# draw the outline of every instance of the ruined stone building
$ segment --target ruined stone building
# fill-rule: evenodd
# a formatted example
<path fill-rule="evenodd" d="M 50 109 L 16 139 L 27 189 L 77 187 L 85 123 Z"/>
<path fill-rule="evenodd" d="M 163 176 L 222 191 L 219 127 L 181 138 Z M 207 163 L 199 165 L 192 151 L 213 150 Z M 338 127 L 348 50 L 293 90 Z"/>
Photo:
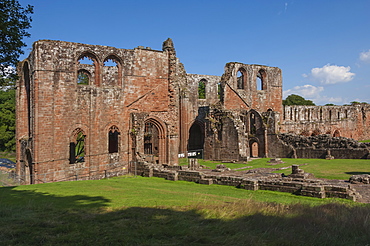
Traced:
<path fill-rule="evenodd" d="M 244 161 L 251 157 L 300 157 L 300 148 L 311 149 L 310 157 L 326 156 L 328 148 L 325 144 L 319 148 L 313 144 L 302 147 L 293 145 L 294 139 L 288 137 L 282 138 L 279 133 L 293 133 L 312 137 L 327 134 L 336 137 L 348 137 L 358 139 L 370 139 L 370 105 L 342 106 L 282 106 L 282 73 L 279 68 L 259 65 L 250 65 L 234 62 L 225 64 L 224 75 L 218 76 L 187 74 L 176 55 L 173 43 L 169 38 L 163 44 L 162 51 L 140 46 L 133 49 L 120 49 L 112 47 L 57 41 L 43 40 L 35 42 L 30 56 L 19 64 L 18 71 L 20 78 L 17 84 L 17 127 L 16 131 L 17 149 L 17 171 L 24 183 L 35 183 L 79 179 L 94 179 L 131 172 L 138 161 L 143 161 L 169 165 L 178 165 L 178 157 L 185 156 L 190 152 L 201 153 L 203 159 Z M 351 158 L 368 158 L 368 147 L 354 145 L 353 149 L 361 149 L 361 153 L 352 150 Z"/>

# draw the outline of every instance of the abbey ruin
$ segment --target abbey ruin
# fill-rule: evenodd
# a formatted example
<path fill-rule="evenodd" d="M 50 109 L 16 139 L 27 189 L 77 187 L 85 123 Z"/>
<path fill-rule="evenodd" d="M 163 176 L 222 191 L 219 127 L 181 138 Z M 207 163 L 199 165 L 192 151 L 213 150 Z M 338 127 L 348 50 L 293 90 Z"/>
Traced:
<path fill-rule="evenodd" d="M 17 172 L 25 184 L 69 180 L 75 180 L 77 175 L 94 179 L 133 172 L 135 165 L 142 161 L 170 166 L 178 166 L 178 159 L 192 153 L 200 154 L 201 158 L 213 160 L 246 161 L 252 157 L 324 158 L 330 156 L 337 158 L 370 158 L 370 146 L 354 140 L 370 139 L 370 105 L 362 104 L 347 106 L 282 106 L 282 72 L 279 68 L 260 65 L 249 65 L 236 62 L 226 63 L 223 76 L 188 74 L 178 58 L 172 40 L 168 39 L 163 44 L 163 50 L 153 50 L 148 47 L 139 47 L 132 49 L 120 49 L 112 47 L 58 41 L 42 40 L 35 42 L 29 57 L 19 64 L 18 71 L 20 78 L 17 84 L 16 140 L 17 144 Z"/>

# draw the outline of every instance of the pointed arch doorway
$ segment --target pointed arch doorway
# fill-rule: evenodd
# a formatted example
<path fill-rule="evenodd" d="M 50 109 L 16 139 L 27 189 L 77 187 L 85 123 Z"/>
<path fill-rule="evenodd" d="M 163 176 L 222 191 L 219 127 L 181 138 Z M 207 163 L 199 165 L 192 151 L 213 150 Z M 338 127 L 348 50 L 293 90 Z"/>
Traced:
<path fill-rule="evenodd" d="M 188 152 L 196 152 L 196 158 L 200 158 L 202 159 L 204 155 L 203 151 L 204 147 L 204 128 L 202 127 L 202 123 L 197 121 L 193 123 L 189 130 L 188 149 L 187 147 Z"/>
<path fill-rule="evenodd" d="M 153 118 L 150 118 L 145 121 L 144 136 L 144 153 L 151 162 L 159 164 L 167 163 L 167 154 L 166 137 L 165 130 L 162 124 Z"/>

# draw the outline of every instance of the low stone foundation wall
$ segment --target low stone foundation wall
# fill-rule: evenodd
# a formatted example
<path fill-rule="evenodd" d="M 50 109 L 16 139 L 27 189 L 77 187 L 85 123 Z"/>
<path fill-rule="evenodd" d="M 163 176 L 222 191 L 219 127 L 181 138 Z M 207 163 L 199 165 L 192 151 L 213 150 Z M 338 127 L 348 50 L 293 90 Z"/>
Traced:
<path fill-rule="evenodd" d="M 355 201 L 360 195 L 355 190 L 350 188 L 348 184 L 332 184 L 319 179 L 311 179 L 291 177 L 282 177 L 281 174 L 267 173 L 254 173 L 248 174 L 241 172 L 220 173 L 209 170 L 171 170 L 164 168 L 160 165 L 143 165 L 143 170 L 142 175 L 146 177 L 158 177 L 176 181 L 178 180 L 194 182 L 208 185 L 215 184 L 233 186 L 249 190 L 268 190 L 292 193 L 298 195 L 320 198 L 340 198 L 349 199 Z"/>

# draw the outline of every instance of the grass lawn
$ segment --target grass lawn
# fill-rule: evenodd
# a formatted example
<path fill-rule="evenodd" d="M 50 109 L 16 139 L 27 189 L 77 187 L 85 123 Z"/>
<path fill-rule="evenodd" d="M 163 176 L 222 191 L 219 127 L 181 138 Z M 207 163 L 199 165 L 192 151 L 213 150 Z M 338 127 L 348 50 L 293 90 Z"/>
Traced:
<path fill-rule="evenodd" d="M 358 142 L 370 142 L 370 138 L 369 140 L 362 140 Z"/>
<path fill-rule="evenodd" d="M 286 193 L 263 191 L 249 191 L 227 186 L 212 185 L 208 186 L 182 181 L 173 182 L 158 178 L 130 177 L 119 177 L 110 179 L 54 183 L 0 188 L 0 245 L 366 245 L 370 240 L 370 206 L 339 199 L 319 199 L 296 196 Z"/>
<path fill-rule="evenodd" d="M 303 165 L 299 167 L 307 172 L 312 173 L 318 178 L 335 179 L 341 179 L 348 180 L 352 175 L 359 174 L 370 174 L 370 160 L 362 159 L 335 159 L 331 160 L 319 159 L 299 159 L 281 158 L 284 163 L 276 165 L 271 165 L 267 162 L 271 159 L 269 158 L 260 158 L 247 163 L 223 163 L 212 161 L 199 160 L 199 163 L 213 169 L 219 164 L 223 164 L 232 169 L 240 168 L 245 167 L 249 167 L 244 169 L 240 169 L 237 171 L 245 171 L 250 169 L 259 168 L 279 168 L 286 167 L 290 166 L 294 164 Z M 288 169 L 276 171 L 274 172 L 280 173 L 291 174 L 291 168 Z M 186 159 L 182 159 L 182 163 L 186 164 Z"/>
<path fill-rule="evenodd" d="M 185 181 L 170 181 L 159 178 L 125 176 L 110 179 L 52 183 L 12 187 L 0 187 L 0 245 L 367 245 L 370 241 L 370 204 L 362 204 L 340 199 L 321 199 L 298 196 L 286 193 L 267 191 L 250 191 L 228 186 L 211 185 L 207 186 Z M 285 167 L 295 164 L 307 164 L 300 167 L 320 178 L 332 178 L 348 179 L 352 174 L 365 173 L 370 174 L 370 160 L 281 159 L 286 163 L 270 166 L 268 157 L 245 163 L 222 163 L 233 169 L 246 167 L 243 171 L 253 168 L 274 168 Z M 220 162 L 199 160 L 200 164 L 213 168 Z M 291 173 L 291 168 L 280 172 Z"/>

